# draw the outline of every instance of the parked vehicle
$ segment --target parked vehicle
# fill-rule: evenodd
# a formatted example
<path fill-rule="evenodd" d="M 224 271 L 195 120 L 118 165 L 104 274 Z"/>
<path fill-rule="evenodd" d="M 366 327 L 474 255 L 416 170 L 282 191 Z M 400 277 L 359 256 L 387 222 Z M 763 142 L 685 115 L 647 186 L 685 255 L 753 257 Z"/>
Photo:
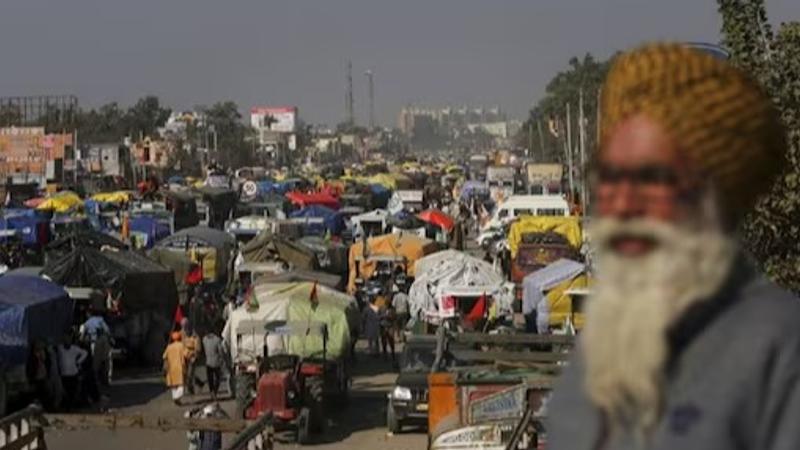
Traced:
<path fill-rule="evenodd" d="M 428 376 L 434 364 L 436 355 L 436 343 L 435 336 L 429 335 L 412 335 L 407 340 L 402 354 L 400 358 L 400 372 L 394 384 L 394 388 L 387 396 L 387 427 L 390 432 L 399 433 L 405 425 L 417 425 L 426 426 L 428 419 Z"/>
<path fill-rule="evenodd" d="M 482 232 L 491 228 L 499 228 L 520 216 L 527 215 L 538 217 L 543 216 L 565 217 L 570 215 L 570 210 L 568 202 L 562 196 L 526 195 L 518 195 L 509 198 L 498 206 L 490 220 L 482 227 Z"/>
<path fill-rule="evenodd" d="M 528 163 L 526 168 L 527 176 L 527 193 L 533 195 L 560 195 L 564 193 L 562 180 L 564 171 L 562 164 L 546 164 Z"/>

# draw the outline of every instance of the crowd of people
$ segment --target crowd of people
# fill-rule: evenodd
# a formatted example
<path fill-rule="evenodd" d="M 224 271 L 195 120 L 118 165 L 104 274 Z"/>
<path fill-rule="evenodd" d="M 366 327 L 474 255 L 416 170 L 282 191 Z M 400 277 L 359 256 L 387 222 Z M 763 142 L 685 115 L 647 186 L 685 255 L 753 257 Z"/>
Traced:
<path fill-rule="evenodd" d="M 110 329 L 99 311 L 91 309 L 88 313 L 88 317 L 80 327 L 67 333 L 58 345 L 50 346 L 41 341 L 33 342 L 26 368 L 26 375 L 30 384 L 34 388 L 36 400 L 47 410 L 58 411 L 67 411 L 99 404 L 103 409 L 112 375 L 113 366 L 112 353 L 113 340 Z"/>

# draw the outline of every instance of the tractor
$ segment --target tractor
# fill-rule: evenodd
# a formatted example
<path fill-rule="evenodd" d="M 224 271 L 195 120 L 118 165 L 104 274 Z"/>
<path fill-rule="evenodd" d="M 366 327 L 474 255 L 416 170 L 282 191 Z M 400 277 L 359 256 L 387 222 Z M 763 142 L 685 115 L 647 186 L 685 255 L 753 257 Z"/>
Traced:
<path fill-rule="evenodd" d="M 301 444 L 308 443 L 313 433 L 321 433 L 324 428 L 324 405 L 327 387 L 332 385 L 338 390 L 349 385 L 345 377 L 343 385 L 340 380 L 341 372 L 337 368 L 342 366 L 334 361 L 328 361 L 327 356 L 328 328 L 326 324 L 319 322 L 299 322 L 273 321 L 266 324 L 263 356 L 260 362 L 258 380 L 256 384 L 255 397 L 244 411 L 246 419 L 254 419 L 264 414 L 272 414 L 276 429 L 296 429 L 296 441 Z M 302 336 L 303 340 L 310 336 L 321 336 L 323 345 L 321 357 L 303 357 L 291 354 L 270 354 L 267 342 L 270 335 L 290 337 Z"/>

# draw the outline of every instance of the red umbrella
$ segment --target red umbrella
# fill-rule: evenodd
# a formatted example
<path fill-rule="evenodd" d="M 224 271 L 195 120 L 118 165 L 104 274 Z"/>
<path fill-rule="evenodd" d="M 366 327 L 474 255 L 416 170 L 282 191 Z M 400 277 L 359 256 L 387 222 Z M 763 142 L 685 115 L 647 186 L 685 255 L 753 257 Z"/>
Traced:
<path fill-rule="evenodd" d="M 437 209 L 429 209 L 419 213 L 418 216 L 420 219 L 424 221 L 440 227 L 448 231 L 452 230 L 455 224 L 453 220 L 450 216 L 443 212 Z"/>

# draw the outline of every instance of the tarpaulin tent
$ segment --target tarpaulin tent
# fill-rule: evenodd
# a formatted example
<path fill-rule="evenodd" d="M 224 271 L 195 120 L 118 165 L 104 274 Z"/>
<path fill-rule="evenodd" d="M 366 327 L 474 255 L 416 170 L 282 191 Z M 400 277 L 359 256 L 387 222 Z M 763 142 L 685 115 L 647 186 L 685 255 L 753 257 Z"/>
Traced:
<path fill-rule="evenodd" d="M 305 236 L 296 241 L 297 244 L 310 250 L 315 253 L 317 262 L 319 269 L 329 273 L 342 274 L 346 273 L 348 266 L 348 246 L 341 243 L 330 240 L 317 236 Z"/>
<path fill-rule="evenodd" d="M 311 271 L 299 269 L 293 269 L 288 271 L 272 274 L 266 274 L 258 278 L 258 283 L 282 283 L 305 282 L 317 282 L 322 285 L 338 291 L 344 287 L 343 284 L 344 277 L 339 275 L 317 271 Z"/>
<path fill-rule="evenodd" d="M 516 257 L 519 246 L 523 239 L 524 235 L 532 233 L 540 233 L 553 232 L 564 236 L 572 247 L 576 248 L 580 248 L 582 243 L 582 238 L 580 221 L 580 217 L 561 217 L 523 216 L 511 225 L 508 235 L 508 242 L 512 257 Z"/>
<path fill-rule="evenodd" d="M 356 278 L 368 279 L 377 267 L 377 263 L 369 260 L 371 256 L 393 256 L 402 258 L 406 265 L 408 274 L 413 277 L 415 273 L 415 263 L 424 256 L 438 251 L 439 247 L 435 242 L 414 235 L 402 234 L 397 233 L 374 237 L 367 239 L 365 250 L 364 242 L 360 241 L 351 246 L 348 259 L 349 265 L 348 292 L 355 292 L 355 287 Z"/>
<path fill-rule="evenodd" d="M 70 328 L 72 323 L 73 303 L 64 289 L 56 284 L 39 277 L 23 275 L 7 275 L 0 278 L 0 366 L 7 364 L 14 365 L 24 363 L 28 357 L 29 345 L 38 340 L 54 344 L 58 342 Z"/>
<path fill-rule="evenodd" d="M 220 229 L 224 226 L 225 221 L 230 218 L 232 212 L 236 206 L 239 196 L 237 192 L 224 187 L 214 187 L 206 186 L 199 189 L 204 201 L 209 205 L 209 227 Z"/>
<path fill-rule="evenodd" d="M 131 202 L 133 195 L 133 193 L 129 191 L 117 191 L 113 192 L 109 192 L 97 193 L 92 195 L 91 199 L 98 202 L 107 203 L 122 203 Z"/>
<path fill-rule="evenodd" d="M 457 288 L 469 288 L 474 291 L 491 296 L 494 300 L 498 315 L 511 314 L 514 295 L 514 284 L 509 282 L 488 263 L 465 253 L 452 250 L 446 250 L 423 257 L 417 261 L 417 275 L 409 291 L 409 304 L 412 317 L 435 316 L 438 308 L 438 301 L 443 292 Z"/>
<path fill-rule="evenodd" d="M 211 281 L 227 281 L 228 269 L 236 243 L 235 238 L 229 234 L 209 227 L 198 226 L 182 230 L 158 242 L 156 247 L 169 251 L 184 253 L 197 262 L 202 262 L 204 278 Z"/>
<path fill-rule="evenodd" d="M 128 248 L 123 242 L 107 234 L 88 229 L 78 229 L 62 236 L 49 244 L 46 248 L 46 260 L 51 261 L 58 259 L 78 248 L 85 247 L 90 247 L 98 250 L 104 247 L 108 247 L 120 250 Z"/>
<path fill-rule="evenodd" d="M 98 289 L 113 288 L 122 293 L 123 309 L 131 311 L 146 309 L 155 309 L 169 311 L 174 309 L 177 294 L 171 270 L 135 252 L 122 250 L 101 250 L 87 246 L 80 246 L 58 259 L 47 263 L 42 273 L 52 280 L 64 286 L 75 287 L 89 287 Z"/>
<path fill-rule="evenodd" d="M 528 316 L 536 311 L 536 327 L 538 332 L 543 333 L 547 331 L 551 325 L 563 325 L 568 317 L 572 316 L 572 305 L 569 297 L 566 293 L 566 290 L 586 287 L 588 280 L 585 274 L 585 264 L 566 259 L 560 259 L 539 270 L 529 274 L 523 279 L 523 296 L 522 309 L 523 315 Z"/>
<path fill-rule="evenodd" d="M 246 361 L 263 353 L 265 326 L 268 322 L 280 321 L 303 322 L 309 323 L 318 322 L 325 323 L 328 327 L 327 353 L 329 358 L 333 359 L 347 356 L 350 349 L 351 330 L 358 330 L 360 318 L 357 305 L 354 298 L 330 288 L 316 284 L 318 304 L 315 308 L 311 300 L 311 294 L 316 285 L 312 282 L 294 282 L 292 283 L 260 283 L 255 286 L 250 304 L 244 304 L 232 312 L 223 331 L 223 338 L 229 346 L 232 355 L 239 361 Z M 319 335 L 299 336 L 288 336 L 270 335 L 267 342 L 270 354 L 290 353 L 305 357 L 320 357 L 322 352 L 322 339 Z"/>
<path fill-rule="evenodd" d="M 345 220 L 344 215 L 328 207 L 319 205 L 311 205 L 292 212 L 289 216 L 291 218 L 322 219 L 322 223 L 316 222 L 309 222 L 306 228 L 306 234 L 323 234 L 328 232 L 334 235 L 340 235 L 345 227 Z"/>
<path fill-rule="evenodd" d="M 321 205 L 335 210 L 339 209 L 340 205 L 339 201 L 331 195 L 324 193 L 304 193 L 296 191 L 286 193 L 286 198 L 293 204 L 302 208 L 313 205 Z"/>

